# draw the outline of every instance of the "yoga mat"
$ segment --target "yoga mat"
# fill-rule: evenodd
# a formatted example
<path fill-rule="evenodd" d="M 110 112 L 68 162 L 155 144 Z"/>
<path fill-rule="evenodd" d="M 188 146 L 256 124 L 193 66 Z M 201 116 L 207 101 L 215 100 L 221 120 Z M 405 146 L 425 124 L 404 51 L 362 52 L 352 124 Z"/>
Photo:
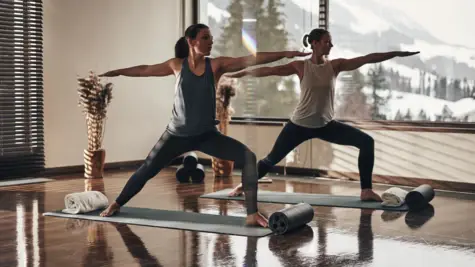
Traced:
<path fill-rule="evenodd" d="M 360 200 L 359 196 L 347 196 L 323 194 L 294 193 L 259 190 L 257 198 L 259 202 L 289 204 L 307 203 L 313 206 L 324 206 L 350 208 L 360 208 L 395 211 L 405 211 L 410 210 L 406 204 L 399 207 L 388 207 L 382 206 L 380 202 L 368 202 Z M 244 196 L 234 197 L 228 197 L 228 193 L 233 189 L 225 189 L 223 190 L 202 195 L 201 198 L 228 200 L 244 200 Z"/>
<path fill-rule="evenodd" d="M 245 217 L 224 216 L 220 215 L 204 214 L 189 212 L 130 207 L 125 206 L 121 208 L 120 212 L 110 217 L 103 217 L 99 216 L 102 209 L 87 213 L 81 214 L 67 214 L 60 211 L 46 212 L 42 214 L 45 216 L 50 216 L 108 222 L 112 222 L 155 227 L 195 231 L 242 236 L 261 237 L 272 234 L 271 230 L 267 228 L 245 226 Z"/>
<path fill-rule="evenodd" d="M 44 182 L 53 181 L 53 179 L 43 178 L 21 178 L 21 179 L 2 181 L 0 181 L 0 187 L 9 186 L 19 185 L 28 184 L 40 183 Z"/>

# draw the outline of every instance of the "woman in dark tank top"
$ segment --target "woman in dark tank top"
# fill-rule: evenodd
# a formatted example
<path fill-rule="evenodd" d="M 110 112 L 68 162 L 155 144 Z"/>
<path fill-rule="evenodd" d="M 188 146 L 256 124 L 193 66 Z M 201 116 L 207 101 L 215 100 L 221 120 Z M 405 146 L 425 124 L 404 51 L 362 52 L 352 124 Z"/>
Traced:
<path fill-rule="evenodd" d="M 246 224 L 267 227 L 267 219 L 257 210 L 257 183 L 258 179 L 256 155 L 246 146 L 233 138 L 223 135 L 216 129 L 215 114 L 216 110 L 215 101 L 215 84 L 224 73 L 239 71 L 249 66 L 269 63 L 285 58 L 291 58 L 311 54 L 296 51 L 274 52 L 258 52 L 256 56 L 208 58 L 212 49 L 213 41 L 209 27 L 203 24 L 196 24 L 187 28 L 185 35 L 178 40 L 175 46 L 175 57 L 164 62 L 154 65 L 142 65 L 109 71 L 100 76 L 112 77 L 121 75 L 132 77 L 166 76 L 174 74 L 177 78 L 175 95 L 171 119 L 166 130 L 146 158 L 144 164 L 130 177 L 122 191 L 113 203 L 102 212 L 100 216 L 110 216 L 114 214 L 143 188 L 147 181 L 156 175 L 175 158 L 189 151 L 200 151 L 214 157 L 232 161 L 243 166 L 242 175 L 242 182 L 247 213 Z"/>

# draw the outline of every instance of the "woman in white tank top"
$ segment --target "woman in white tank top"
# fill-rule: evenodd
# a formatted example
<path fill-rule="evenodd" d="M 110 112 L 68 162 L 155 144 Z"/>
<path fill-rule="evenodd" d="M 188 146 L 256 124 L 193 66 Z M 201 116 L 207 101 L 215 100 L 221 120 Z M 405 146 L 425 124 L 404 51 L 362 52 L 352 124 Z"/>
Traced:
<path fill-rule="evenodd" d="M 264 177 L 271 168 L 280 161 L 292 150 L 304 141 L 314 138 L 318 138 L 332 143 L 357 147 L 359 149 L 358 166 L 360 175 L 361 191 L 360 199 L 364 201 L 382 201 L 379 195 L 372 190 L 372 176 L 374 161 L 374 141 L 372 137 L 358 129 L 347 124 L 334 120 L 334 107 L 335 81 L 338 74 L 343 71 L 351 71 L 369 63 L 378 63 L 396 57 L 404 57 L 413 55 L 420 52 L 406 52 L 396 51 L 384 53 L 373 53 L 363 56 L 350 59 L 341 58 L 327 61 L 326 57 L 333 46 L 330 33 L 323 29 L 314 29 L 309 34 L 304 36 L 303 42 L 306 47 L 310 46 L 312 50 L 311 58 L 304 60 L 297 60 L 284 65 L 272 67 L 262 67 L 251 70 L 247 69 L 227 76 L 237 78 L 249 75 L 255 77 L 299 75 L 301 92 L 299 102 L 290 119 L 279 135 L 270 153 L 263 159 L 258 162 L 259 179 Z M 229 195 L 239 195 L 242 191 L 240 184 Z"/>

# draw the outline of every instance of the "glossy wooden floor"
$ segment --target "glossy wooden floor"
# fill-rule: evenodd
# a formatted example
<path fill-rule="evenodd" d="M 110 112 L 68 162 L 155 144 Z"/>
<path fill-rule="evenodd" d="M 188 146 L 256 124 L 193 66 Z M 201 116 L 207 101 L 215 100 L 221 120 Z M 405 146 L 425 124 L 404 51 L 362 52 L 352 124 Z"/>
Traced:
<path fill-rule="evenodd" d="M 322 207 L 315 207 L 315 217 L 309 226 L 294 234 L 259 238 L 251 238 L 139 226 L 97 222 L 41 216 L 43 212 L 64 208 L 64 196 L 69 193 L 92 189 L 102 191 L 113 201 L 132 172 L 110 173 L 103 179 L 88 183 L 82 178 L 62 178 L 48 183 L 4 187 L 0 187 L 0 240 L 0 266 L 243 266 L 433 266 L 475 266 L 475 195 L 439 192 L 433 202 L 433 208 L 419 214 Z M 240 182 L 239 176 L 226 181 L 214 179 L 209 172 L 205 185 L 176 185 L 172 169 L 167 169 L 150 181 L 146 186 L 128 205 L 133 206 L 239 216 L 246 214 L 240 202 L 229 202 L 197 198 L 203 193 L 230 187 Z M 274 178 L 273 184 L 261 184 L 260 188 L 268 190 L 340 194 L 359 194 L 359 185 L 355 183 L 286 178 Z M 260 208 L 268 213 L 286 206 L 261 203 Z M 374 186 L 378 192 L 383 192 L 387 186 Z"/>

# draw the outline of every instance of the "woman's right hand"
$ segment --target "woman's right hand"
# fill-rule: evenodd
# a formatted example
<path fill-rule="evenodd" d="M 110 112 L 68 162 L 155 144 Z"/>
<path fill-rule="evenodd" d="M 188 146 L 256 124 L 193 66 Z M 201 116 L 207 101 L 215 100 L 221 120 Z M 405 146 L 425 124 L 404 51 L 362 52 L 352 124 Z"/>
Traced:
<path fill-rule="evenodd" d="M 111 71 L 109 71 L 99 75 L 99 77 L 115 77 L 120 75 L 117 71 L 113 70 Z"/>

